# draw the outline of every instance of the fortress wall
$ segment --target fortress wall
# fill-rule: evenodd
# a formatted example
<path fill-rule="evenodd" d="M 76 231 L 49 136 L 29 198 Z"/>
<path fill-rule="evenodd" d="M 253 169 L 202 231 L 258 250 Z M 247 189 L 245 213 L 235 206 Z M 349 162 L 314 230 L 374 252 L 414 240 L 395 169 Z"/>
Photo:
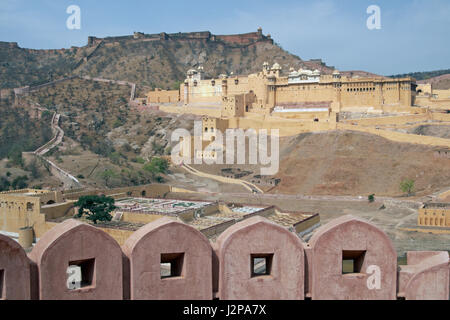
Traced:
<path fill-rule="evenodd" d="M 182 106 L 177 107 L 175 106 L 166 106 L 162 105 L 158 107 L 160 110 L 168 113 L 183 114 L 189 114 L 205 116 L 206 115 L 211 117 L 215 117 L 220 118 L 221 116 L 221 108 L 219 107 L 214 107 L 206 108 L 208 107 L 201 108 L 203 107 L 187 106 L 188 107 Z"/>
<path fill-rule="evenodd" d="M 216 39 L 226 42 L 234 44 L 248 44 L 252 43 L 261 39 L 260 35 L 256 32 L 252 33 L 235 35 L 218 35 L 217 34 Z"/>
<path fill-rule="evenodd" d="M 328 111 L 317 111 L 315 112 L 274 112 L 273 111 L 272 116 L 281 118 L 292 119 L 298 119 L 309 120 L 313 121 L 315 119 L 319 119 L 319 121 L 323 121 L 327 122 L 331 119 L 330 115 Z M 335 113 L 334 116 L 336 116 Z"/>
<path fill-rule="evenodd" d="M 317 131 L 321 131 L 336 130 L 336 123 L 328 122 L 320 122 L 293 120 L 284 120 L 280 118 L 269 117 L 264 119 L 260 119 L 242 118 L 236 119 L 236 126 L 245 130 L 250 129 L 256 129 L 254 130 L 265 129 L 269 130 L 278 129 L 281 136 L 290 136 L 298 134 L 305 132 Z M 230 128 L 233 123 L 234 122 L 230 122 Z"/>
<path fill-rule="evenodd" d="M 78 200 L 82 196 L 96 195 L 103 194 L 107 196 L 109 195 L 122 194 L 129 197 L 149 197 L 156 198 L 164 196 L 167 193 L 171 191 L 171 187 L 167 185 L 154 184 L 154 185 L 133 186 L 127 187 L 118 188 L 110 189 L 104 189 L 88 190 L 76 192 L 68 193 L 67 192 L 63 195 L 65 200 Z"/>
<path fill-rule="evenodd" d="M 450 122 L 450 113 L 432 113 L 431 118 L 432 116 L 432 120 L 439 121 Z"/>
<path fill-rule="evenodd" d="M 450 99 L 444 99 L 440 100 L 431 98 L 429 97 L 417 96 L 415 100 L 415 104 L 419 106 L 428 107 L 432 109 L 438 109 L 438 110 L 442 109 L 449 110 L 450 108 Z"/>
<path fill-rule="evenodd" d="M 108 233 L 114 233 L 113 229 L 106 231 L 71 219 L 54 227 L 41 238 L 28 256 L 18 244 L 9 238 L 0 235 L 0 299 L 82 300 L 161 299 L 176 300 L 181 299 L 210 300 L 215 296 L 222 300 L 233 299 L 247 300 L 284 299 L 302 300 L 307 296 L 314 300 L 329 299 L 383 299 L 392 300 L 403 297 L 408 300 L 422 300 L 426 299 L 449 300 L 449 252 L 408 252 L 408 265 L 398 266 L 396 253 L 388 236 L 381 229 L 366 221 L 349 215 L 334 220 L 316 230 L 310 241 L 306 244 L 292 232 L 262 217 L 253 217 L 227 228 L 213 245 L 198 230 L 183 223 L 164 218 L 151 223 L 132 233 L 121 247 Z M 69 265 L 79 267 L 80 274 L 66 273 Z M 343 269 L 343 263 L 352 261 L 349 269 Z"/>
<path fill-rule="evenodd" d="M 399 125 L 416 122 L 422 122 L 430 119 L 430 116 L 426 114 L 422 114 L 418 115 L 410 115 L 400 116 L 384 117 L 368 118 L 353 120 L 347 120 L 343 123 L 352 123 L 363 126 L 389 125 Z"/>
<path fill-rule="evenodd" d="M 364 132 L 380 136 L 393 141 L 404 143 L 409 143 L 427 145 L 431 146 L 450 147 L 450 139 L 438 138 L 439 137 L 424 136 L 391 131 L 385 130 L 381 130 L 368 127 L 364 127 L 356 125 L 350 125 L 346 124 L 338 123 L 337 128 L 341 130 L 357 131 Z"/>
<path fill-rule="evenodd" d="M 435 89 L 434 91 L 433 89 L 433 94 L 435 94 L 437 95 L 439 100 L 443 100 L 445 99 L 450 100 L 450 89 L 444 90 Z"/>
<path fill-rule="evenodd" d="M 335 100 L 334 97 L 334 90 L 331 84 L 318 84 L 299 84 L 284 86 L 277 87 L 276 94 L 276 105 L 293 103 L 310 102 L 318 102 L 331 101 Z"/>
<path fill-rule="evenodd" d="M 180 90 L 154 90 L 156 91 L 152 91 L 148 92 L 147 97 L 147 104 L 154 103 L 175 103 L 183 100 L 183 96 L 180 95 Z"/>

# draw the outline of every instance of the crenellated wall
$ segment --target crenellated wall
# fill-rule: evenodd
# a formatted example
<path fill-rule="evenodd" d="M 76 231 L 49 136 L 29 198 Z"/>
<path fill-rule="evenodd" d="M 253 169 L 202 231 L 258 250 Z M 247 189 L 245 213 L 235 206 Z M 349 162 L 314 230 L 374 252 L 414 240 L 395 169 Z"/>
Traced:
<path fill-rule="evenodd" d="M 162 219 L 146 225 L 131 235 L 121 248 L 111 236 L 99 229 L 75 220 L 68 220 L 54 227 L 42 237 L 29 255 L 14 241 L 0 234 L 0 299 L 85 300 L 99 299 L 114 300 L 126 299 L 169 300 L 187 299 L 204 300 L 218 299 L 261 300 L 269 299 L 278 300 L 286 299 L 301 300 L 308 298 L 315 300 L 375 299 L 390 300 L 398 299 L 417 300 L 434 299 L 449 300 L 449 252 L 407 252 L 407 265 L 397 266 L 397 255 L 390 239 L 381 229 L 366 221 L 350 216 L 340 217 L 317 229 L 310 241 L 306 243 L 290 231 L 260 216 L 247 219 L 230 227 L 212 244 L 196 229 L 177 221 Z"/>

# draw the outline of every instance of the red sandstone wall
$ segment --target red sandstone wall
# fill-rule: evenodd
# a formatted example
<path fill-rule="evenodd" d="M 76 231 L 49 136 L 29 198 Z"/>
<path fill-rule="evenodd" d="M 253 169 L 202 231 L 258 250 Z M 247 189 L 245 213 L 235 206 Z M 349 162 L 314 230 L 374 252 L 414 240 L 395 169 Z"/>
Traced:
<path fill-rule="evenodd" d="M 397 258 L 391 242 L 384 232 L 368 222 L 346 215 L 319 228 L 308 243 L 303 243 L 295 234 L 261 217 L 250 218 L 227 229 L 212 246 L 198 230 L 178 222 L 164 219 L 149 224 L 134 233 L 122 248 L 108 235 L 99 229 L 71 219 L 56 226 L 42 237 L 28 257 L 19 245 L 7 237 L 0 236 L 0 299 L 109 299 L 213 299 L 294 299 L 301 300 L 308 296 L 314 299 L 388 299 L 404 298 L 408 300 L 449 299 L 449 252 L 408 252 L 408 265 L 397 268 Z M 69 289 L 67 269 L 70 263 L 83 266 L 83 278 L 90 281 L 79 288 Z M 358 269 L 349 274 L 342 274 L 342 260 L 344 256 L 357 258 Z M 252 260 L 256 257 L 270 261 L 265 274 L 256 274 L 252 268 Z M 161 277 L 161 263 L 173 262 L 172 277 Z"/>

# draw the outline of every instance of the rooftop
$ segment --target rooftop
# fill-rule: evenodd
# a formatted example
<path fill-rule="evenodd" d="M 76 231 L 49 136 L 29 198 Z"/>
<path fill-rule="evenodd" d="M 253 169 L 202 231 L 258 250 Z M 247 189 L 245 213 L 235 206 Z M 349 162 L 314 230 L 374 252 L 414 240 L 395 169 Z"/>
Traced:
<path fill-rule="evenodd" d="M 118 207 L 118 211 L 122 211 L 139 213 L 154 214 L 166 215 L 171 216 L 176 216 L 188 210 L 195 209 L 201 209 L 214 204 L 213 202 L 200 201 L 180 200 L 169 199 L 135 198 L 127 198 L 116 201 L 115 205 Z"/>

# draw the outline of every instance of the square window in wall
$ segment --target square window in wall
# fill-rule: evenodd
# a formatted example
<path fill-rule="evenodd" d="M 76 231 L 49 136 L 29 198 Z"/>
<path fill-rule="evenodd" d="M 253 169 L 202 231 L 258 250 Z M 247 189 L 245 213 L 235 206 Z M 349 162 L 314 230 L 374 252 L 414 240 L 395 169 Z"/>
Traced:
<path fill-rule="evenodd" d="M 0 300 L 4 300 L 6 296 L 5 277 L 5 271 L 2 269 L 0 269 Z"/>
<path fill-rule="evenodd" d="M 251 254 L 251 277 L 266 276 L 267 276 L 271 275 L 272 269 L 273 255 L 275 254 Z"/>
<path fill-rule="evenodd" d="M 173 278 L 180 277 L 184 277 L 184 253 L 171 253 L 167 254 L 161 254 L 160 269 L 161 279 Z"/>
<path fill-rule="evenodd" d="M 362 265 L 363 267 L 366 251 L 345 250 L 343 251 L 342 252 L 342 274 L 362 273 Z"/>
<path fill-rule="evenodd" d="M 69 290 L 77 290 L 90 287 L 94 288 L 96 283 L 95 259 L 89 259 L 83 260 L 69 262 L 69 266 L 67 270 L 68 279 L 67 280 L 67 285 Z"/>

